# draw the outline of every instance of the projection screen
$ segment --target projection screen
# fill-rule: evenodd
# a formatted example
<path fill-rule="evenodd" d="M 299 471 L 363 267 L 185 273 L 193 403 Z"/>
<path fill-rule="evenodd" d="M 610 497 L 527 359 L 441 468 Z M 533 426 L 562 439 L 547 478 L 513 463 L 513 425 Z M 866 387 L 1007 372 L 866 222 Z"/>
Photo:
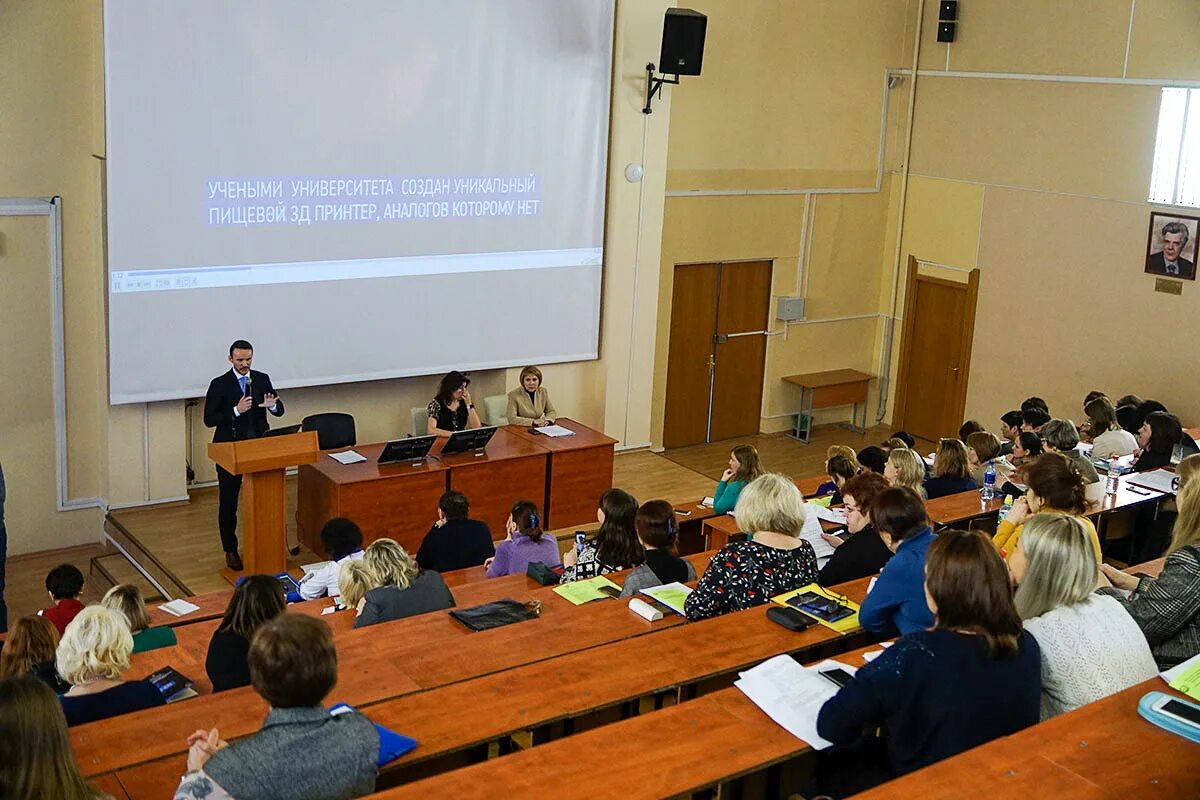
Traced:
<path fill-rule="evenodd" d="M 360 0 L 350 3 L 304 0 L 105 0 L 105 23 L 110 399 L 115 404 L 199 396 L 222 367 L 230 341 L 245 337 L 279 388 L 597 358 L 615 0 Z"/>

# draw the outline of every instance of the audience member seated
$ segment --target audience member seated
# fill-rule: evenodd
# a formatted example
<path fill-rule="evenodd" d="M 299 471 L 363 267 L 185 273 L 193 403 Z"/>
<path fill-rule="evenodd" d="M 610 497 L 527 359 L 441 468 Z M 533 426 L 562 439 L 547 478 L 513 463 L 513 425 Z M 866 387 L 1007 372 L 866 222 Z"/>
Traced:
<path fill-rule="evenodd" d="M 548 392 L 542 385 L 543 377 L 539 368 L 535 366 L 526 366 L 521 371 L 519 379 L 521 386 L 507 393 L 507 421 L 509 425 L 525 427 L 538 427 L 555 423 L 558 414 L 549 397 Z"/>
<path fill-rule="evenodd" d="M 1107 397 L 1099 397 L 1089 402 L 1084 409 L 1089 421 L 1087 425 L 1092 446 L 1091 458 L 1107 459 L 1131 455 L 1137 448 L 1136 436 L 1123 429 L 1117 419 L 1116 410 Z"/>
<path fill-rule="evenodd" d="M 31 675 L 0 681 L 0 797 L 10 800 L 112 800 L 111 796 L 90 787 L 80 772 L 70 744 L 65 717 L 59 701 L 52 690 Z"/>
<path fill-rule="evenodd" d="M 675 549 L 678 532 L 678 525 L 673 506 L 664 500 L 652 500 L 642 505 L 637 511 L 635 517 L 636 534 L 645 552 L 645 561 L 631 572 L 626 579 L 620 597 L 629 597 L 637 594 L 640 590 L 674 582 L 687 582 L 696 580 L 695 570 L 691 563 L 677 555 Z"/>
<path fill-rule="evenodd" d="M 364 552 L 362 546 L 363 537 L 360 527 L 349 518 L 335 517 L 326 522 L 320 532 L 320 539 L 323 547 L 330 560 L 321 566 L 305 575 L 300 584 L 300 595 L 305 600 L 311 600 L 326 596 L 336 597 L 339 593 L 338 584 L 340 572 L 346 563 L 362 559 Z"/>
<path fill-rule="evenodd" d="M 1090 458 L 1082 454 L 1076 449 L 1079 444 L 1078 429 L 1072 420 L 1052 419 L 1044 425 L 1041 431 L 1043 446 L 1046 451 L 1059 453 L 1073 462 L 1079 470 L 1086 484 L 1097 483 L 1100 478 Z"/>
<path fill-rule="evenodd" d="M 247 659 L 251 639 L 258 628 L 283 613 L 286 607 L 286 599 L 279 581 L 274 577 L 266 575 L 253 575 L 246 577 L 235 589 L 221 621 L 210 641 L 206 656 L 205 669 L 215 693 L 250 684 L 250 677 Z"/>
<path fill-rule="evenodd" d="M 366 593 L 376 586 L 375 579 L 361 560 L 348 563 L 342 570 L 339 576 L 339 592 L 338 605 L 343 609 L 355 609 L 356 615 L 361 613 L 364 606 Z"/>
<path fill-rule="evenodd" d="M 967 439 L 972 433 L 981 432 L 986 430 L 982 423 L 976 420 L 966 420 L 960 427 L 958 434 L 959 440 L 965 444 Z"/>
<path fill-rule="evenodd" d="M 1048 406 L 1045 400 L 1037 396 L 1031 396 L 1021 403 L 1020 411 L 1024 412 L 1030 409 L 1036 408 L 1045 412 L 1048 419 L 1050 416 Z"/>
<path fill-rule="evenodd" d="M 1043 409 L 1036 407 L 1032 407 L 1022 411 L 1022 423 L 1021 430 L 1027 432 L 1040 433 L 1043 425 L 1051 420 L 1050 415 Z"/>
<path fill-rule="evenodd" d="M 713 510 L 719 514 L 727 514 L 734 510 L 740 493 L 745 486 L 762 474 L 762 470 L 758 453 L 754 447 L 749 445 L 737 445 L 731 451 L 729 461 L 714 492 L 713 499 Z"/>
<path fill-rule="evenodd" d="M 638 510 L 637 500 L 627 492 L 615 488 L 605 491 L 601 496 L 597 513 L 600 528 L 595 537 L 567 551 L 563 562 L 565 567 L 560 582 L 565 583 L 594 577 L 616 571 L 636 567 L 644 563 L 646 555 L 635 528 L 635 520 Z"/>
<path fill-rule="evenodd" d="M 459 371 L 451 371 L 442 377 L 436 397 L 427 405 L 427 434 L 432 434 L 442 437 L 448 437 L 455 432 L 482 426 L 468 390 L 470 379 L 467 374 Z"/>
<path fill-rule="evenodd" d="M 84 585 L 84 577 L 81 571 L 73 565 L 64 563 L 51 570 L 45 580 L 45 587 L 55 605 L 40 612 L 40 614 L 52 622 L 61 636 L 65 631 L 67 626 L 85 606 L 79 599 L 82 594 Z"/>
<path fill-rule="evenodd" d="M 58 675 L 55 661 L 57 648 L 60 638 L 57 630 L 49 620 L 37 615 L 28 615 L 17 620 L 9 632 L 0 652 L 0 681 L 11 678 L 32 675 L 48 685 L 57 694 L 65 693 L 71 687 Z"/>
<path fill-rule="evenodd" d="M 1038 722 L 1041 687 L 1038 643 L 1022 627 L 1014 605 L 1007 571 L 982 532 L 943 531 L 928 548 L 928 573 L 922 589 L 936 618 L 932 630 L 919 629 L 905 635 L 864 667 L 821 708 L 817 720 L 817 733 L 842 748 L 820 753 L 816 778 L 821 791 L 843 797 L 890 778 L 917 770 L 992 740 L 1007 736 Z M 867 732 L 883 729 L 886 740 L 880 743 Z"/>
<path fill-rule="evenodd" d="M 924 490 L 923 486 L 926 475 L 926 465 L 922 457 L 913 450 L 905 448 L 892 451 L 888 458 L 882 474 L 892 487 L 907 487 L 924 498 Z"/>
<path fill-rule="evenodd" d="M 885 635 L 906 634 L 928 628 L 933 622 L 933 613 L 927 605 L 923 587 L 927 549 L 936 538 L 928 522 L 925 506 L 919 494 L 907 487 L 887 489 L 879 494 L 871 505 L 871 520 L 882 541 L 895 554 L 883 568 L 875 584 L 862 603 L 859 614 L 860 624 L 868 631 Z"/>
<path fill-rule="evenodd" d="M 1092 390 L 1086 395 L 1082 406 L 1084 417 L 1084 422 L 1079 425 L 1079 431 L 1080 441 L 1091 444 L 1096 435 L 1103 432 L 1104 429 L 1099 429 L 1095 434 L 1092 430 L 1091 420 L 1087 410 L 1089 404 L 1099 399 L 1108 399 L 1104 393 L 1097 390 Z"/>
<path fill-rule="evenodd" d="M 1055 512 L 1076 516 L 1088 532 L 1097 563 L 1102 561 L 1099 539 L 1093 523 L 1085 516 L 1086 509 L 1085 482 L 1076 465 L 1062 454 L 1048 453 L 1037 458 L 1025 468 L 1026 490 L 1023 497 L 1017 498 L 1008 514 L 999 522 L 993 541 L 1006 559 L 1011 559 L 1020 539 L 1025 521 L 1033 515 L 1042 512 Z"/>
<path fill-rule="evenodd" d="M 905 431 L 896 431 L 891 438 L 900 440 L 902 442 L 910 449 L 915 449 L 915 440 L 912 435 Z"/>
<path fill-rule="evenodd" d="M 1010 461 L 1015 467 L 1013 482 L 1024 483 L 1024 467 L 1043 454 L 1043 444 L 1041 438 L 1037 433 L 1027 432 L 1021 432 L 1014 445 Z"/>
<path fill-rule="evenodd" d="M 119 584 L 107 591 L 100 604 L 117 612 L 124 617 L 129 626 L 133 641 L 133 654 L 175 645 L 177 641 L 174 629 L 167 626 L 159 626 L 151 627 L 148 612 L 138 587 L 128 584 Z"/>
<path fill-rule="evenodd" d="M 1012 454 L 1023 423 L 1023 417 L 1018 409 L 1004 413 L 1001 417 L 1001 453 L 1006 456 Z"/>
<path fill-rule="evenodd" d="M 1134 471 L 1143 472 L 1169 466 L 1176 446 L 1181 444 L 1184 456 L 1196 453 L 1195 442 L 1184 434 L 1178 418 L 1167 412 L 1155 411 L 1146 416 L 1138 434 L 1139 453 L 1133 464 Z"/>
<path fill-rule="evenodd" d="M 1042 677 L 1041 719 L 1046 719 L 1098 700 L 1156 676 L 1158 671 L 1147 642 L 1131 616 L 1112 598 L 1095 593 L 1098 566 L 1088 533 L 1077 517 L 1061 514 L 1039 513 L 1030 518 L 1008 565 L 1018 587 L 1014 602 L 1026 628 L 1037 640 L 1041 651 Z"/>
<path fill-rule="evenodd" d="M 822 533 L 823 538 L 836 549 L 819 573 L 818 582 L 823 586 L 832 586 L 876 574 L 880 571 L 893 555 L 891 550 L 883 541 L 870 522 L 871 507 L 880 493 L 890 487 L 883 477 L 870 472 L 865 472 L 850 479 L 842 486 L 847 533 L 845 540 L 832 534 Z"/>
<path fill-rule="evenodd" d="M 890 437 L 883 442 L 880 446 L 889 456 L 891 452 L 896 449 L 911 449 L 911 446 L 909 445 L 903 440 L 897 437 Z"/>
<path fill-rule="evenodd" d="M 82 610 L 68 626 L 57 648 L 56 659 L 58 672 L 72 686 L 60 699 L 69 726 L 101 720 L 126 713 L 165 704 L 165 700 L 157 688 L 145 680 L 123 682 L 122 675 L 129 667 L 133 644 L 129 628 L 121 614 L 103 606 L 93 605 Z"/>
<path fill-rule="evenodd" d="M 460 492 L 449 490 L 442 495 L 438 504 L 438 518 L 424 538 L 416 555 L 418 565 L 423 569 L 432 570 L 440 573 L 482 565 L 496 553 L 490 530 L 485 522 L 469 519 L 469 502 L 467 497 Z"/>
<path fill-rule="evenodd" d="M 715 554 L 684 605 L 687 618 L 694 621 L 764 604 L 774 596 L 815 582 L 818 574 L 815 554 L 811 545 L 799 537 L 805 518 L 805 503 L 794 482 L 781 474 L 767 473 L 747 486 L 734 513 L 740 530 L 750 533 L 748 540 L 728 543 Z"/>
<path fill-rule="evenodd" d="M 925 496 L 929 499 L 975 490 L 979 487 L 970 476 L 966 446 L 958 439 L 945 438 L 940 440 L 932 469 L 932 476 L 923 483 Z"/>
<path fill-rule="evenodd" d="M 1144 633 L 1159 668 L 1166 670 L 1200 653 L 1200 454 L 1184 458 L 1178 468 L 1180 486 L 1176 498 L 1178 513 L 1171 542 L 1158 577 L 1130 575 L 1105 564 L 1101 565 L 1103 593 L 1122 603 Z M 1121 590 L 1132 593 L 1128 598 Z"/>
<path fill-rule="evenodd" d="M 813 496 L 818 497 L 832 496 L 831 505 L 839 505 L 841 501 L 840 488 L 843 483 L 858 472 L 859 467 L 854 449 L 844 445 L 832 445 L 827 450 L 825 465 L 825 471 L 830 480 L 823 483 L 818 486 Z M 836 470 L 834 466 L 835 459 L 838 459 Z"/>
<path fill-rule="evenodd" d="M 515 503 L 506 522 L 507 538 L 497 546 L 495 556 L 487 561 L 486 576 L 492 578 L 513 574 L 525 574 L 530 563 L 542 563 L 549 567 L 559 566 L 561 562 L 557 540 L 551 535 L 543 532 L 537 507 L 532 501 L 522 500 Z"/>
<path fill-rule="evenodd" d="M 1127 394 L 1117 400 L 1114 405 L 1118 407 L 1127 405 L 1138 406 L 1143 402 L 1142 398 L 1134 394 Z"/>
<path fill-rule="evenodd" d="M 872 445 L 864 448 L 857 453 L 856 458 L 860 466 L 864 469 L 880 474 L 884 474 L 885 466 L 889 454 L 880 447 Z"/>
<path fill-rule="evenodd" d="M 201 797 L 216 800 L 264 798 L 353 798 L 374 792 L 380 744 L 378 731 L 368 717 L 356 712 L 332 715 L 321 705 L 337 681 L 337 656 L 329 627 L 318 618 L 297 614 L 284 614 L 262 626 L 254 636 L 248 656 L 252 685 L 270 707 L 259 733 L 228 744 L 221 740 L 218 729 L 198 730 L 188 737 L 187 771 L 174 796 L 176 800 L 190 800 Z"/>
<path fill-rule="evenodd" d="M 353 626 L 359 628 L 453 607 L 456 603 L 440 573 L 421 569 L 398 542 L 388 538 L 381 538 L 371 543 L 366 550 L 362 563 L 373 580 L 373 586 L 364 596 L 361 610 Z"/>
<path fill-rule="evenodd" d="M 1125 404 L 1116 406 L 1115 412 L 1118 423 L 1122 429 L 1134 436 L 1136 438 L 1140 429 L 1138 418 L 1136 405 Z"/>
<path fill-rule="evenodd" d="M 1145 400 L 1137 405 L 1137 423 L 1139 430 L 1145 422 L 1147 417 L 1152 413 L 1158 412 L 1169 413 L 1167 407 L 1160 402 L 1155 400 Z"/>
<path fill-rule="evenodd" d="M 995 486 L 998 491 L 1010 478 L 1015 469 L 1011 463 L 1001 454 L 1001 443 L 995 435 L 986 431 L 971 433 L 967 439 L 967 460 L 970 477 L 980 487 L 984 482 L 984 474 L 989 463 L 993 466 L 995 473 Z"/>

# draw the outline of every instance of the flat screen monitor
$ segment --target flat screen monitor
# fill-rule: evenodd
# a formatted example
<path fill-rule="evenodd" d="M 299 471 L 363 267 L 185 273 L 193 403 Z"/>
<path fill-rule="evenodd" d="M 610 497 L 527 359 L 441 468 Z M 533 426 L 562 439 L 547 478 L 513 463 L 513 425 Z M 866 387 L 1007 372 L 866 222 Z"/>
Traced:
<path fill-rule="evenodd" d="M 415 462 L 425 459 L 437 438 L 435 434 L 417 437 L 412 437 L 387 442 L 378 459 L 379 464 L 402 462 Z"/>
<path fill-rule="evenodd" d="M 443 455 L 448 455 L 471 451 L 482 452 L 497 430 L 496 426 L 485 427 L 455 432 L 449 438 L 441 451 Z"/>

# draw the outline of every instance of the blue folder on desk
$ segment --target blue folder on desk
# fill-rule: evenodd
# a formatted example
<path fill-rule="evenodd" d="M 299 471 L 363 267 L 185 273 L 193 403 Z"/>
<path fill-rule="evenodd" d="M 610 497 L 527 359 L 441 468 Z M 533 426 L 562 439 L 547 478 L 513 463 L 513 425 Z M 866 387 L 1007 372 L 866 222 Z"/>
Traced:
<path fill-rule="evenodd" d="M 415 749 L 417 745 L 416 740 L 400 734 L 382 726 L 375 724 L 380 740 L 380 746 L 377 762 L 377 766 L 381 768 L 392 761 Z M 344 703 L 339 703 L 329 708 L 329 713 L 334 716 L 347 713 L 359 713 L 356 709 Z"/>

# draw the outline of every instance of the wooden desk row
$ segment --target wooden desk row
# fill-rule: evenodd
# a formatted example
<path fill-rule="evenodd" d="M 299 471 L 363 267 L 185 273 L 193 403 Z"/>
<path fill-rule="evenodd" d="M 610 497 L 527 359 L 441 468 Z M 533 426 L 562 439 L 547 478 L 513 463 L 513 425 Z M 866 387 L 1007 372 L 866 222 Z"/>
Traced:
<path fill-rule="evenodd" d="M 762 606 L 691 625 L 678 625 L 649 636 L 637 637 L 539 662 L 520 670 L 488 675 L 423 692 L 407 694 L 366 708 L 372 720 L 418 739 L 419 749 L 389 766 L 388 772 L 407 774 L 416 766 L 565 719 L 572 720 L 638 699 L 669 692 L 674 703 L 686 688 L 722 675 L 731 680 L 735 673 L 780 653 L 803 653 L 814 659 L 817 653 L 841 652 L 865 640 L 863 632 L 842 635 L 819 625 L 800 633 L 789 632 L 767 621 Z M 130 798 L 155 797 L 177 780 L 186 761 L 182 754 L 121 770 L 118 775 Z M 866 578 L 838 588 L 858 602 L 866 595 Z M 448 708 L 463 709 L 461 714 L 446 714 Z"/>
<path fill-rule="evenodd" d="M 401 463 L 380 465 L 376 462 L 386 443 L 358 445 L 354 449 L 368 460 L 346 466 L 323 456 L 316 463 L 299 466 L 296 520 L 300 539 L 318 554 L 324 552 L 318 535 L 324 522 L 337 515 L 354 519 L 363 530 L 365 541 L 391 536 L 412 552 L 419 547 L 442 494 L 450 488 L 465 493 L 471 504 L 471 517 L 485 521 L 493 532 L 502 531 L 512 504 L 521 498 L 535 501 L 542 511 L 544 528 L 565 527 L 593 522 L 599 495 L 612 486 L 615 440 L 565 417 L 557 423 L 575 432 L 571 437 L 552 438 L 521 427 L 500 427 L 482 455 L 468 453 L 440 456 L 444 440 L 438 442 L 428 459 L 416 465 Z"/>

